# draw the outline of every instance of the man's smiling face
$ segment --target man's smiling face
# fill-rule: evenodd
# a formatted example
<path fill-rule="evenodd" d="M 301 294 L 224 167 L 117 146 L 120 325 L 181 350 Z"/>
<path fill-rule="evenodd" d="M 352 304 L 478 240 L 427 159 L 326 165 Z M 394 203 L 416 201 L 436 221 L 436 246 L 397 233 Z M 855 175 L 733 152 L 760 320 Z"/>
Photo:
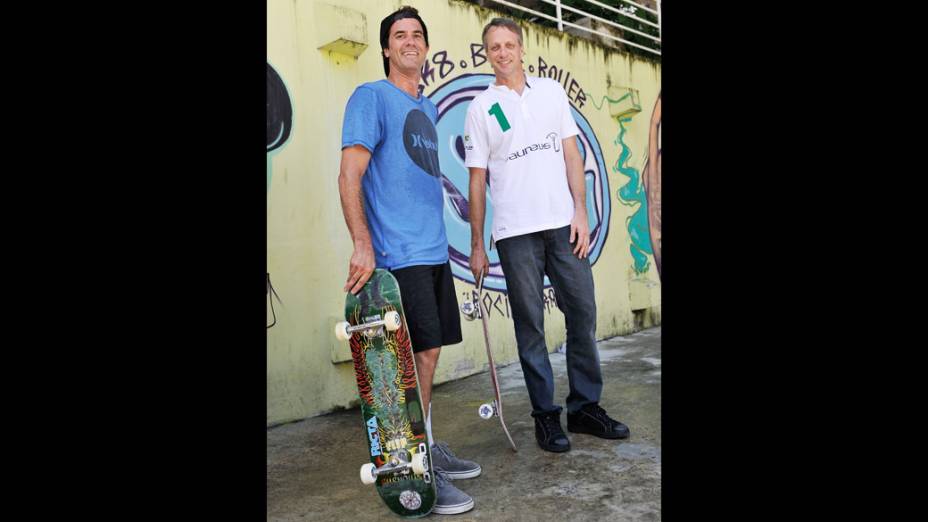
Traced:
<path fill-rule="evenodd" d="M 420 70 L 425 61 L 428 49 L 420 23 L 415 18 L 404 18 L 397 21 L 391 26 L 388 41 L 388 48 L 383 50 L 385 56 L 389 59 L 390 69 L 400 71 L 408 75 Z"/>

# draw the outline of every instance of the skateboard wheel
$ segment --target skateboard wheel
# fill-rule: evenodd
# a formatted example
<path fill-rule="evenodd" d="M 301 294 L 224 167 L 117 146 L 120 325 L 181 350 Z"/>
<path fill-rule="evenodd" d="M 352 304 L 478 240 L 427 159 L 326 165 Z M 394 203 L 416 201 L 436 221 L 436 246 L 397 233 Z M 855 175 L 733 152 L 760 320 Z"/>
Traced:
<path fill-rule="evenodd" d="M 492 404 L 487 403 L 481 405 L 478 410 L 478 413 L 480 417 L 486 420 L 492 418 L 494 414 L 494 409 Z"/>
<path fill-rule="evenodd" d="M 374 471 L 375 467 L 373 463 L 367 463 L 361 466 L 360 473 L 360 477 L 363 484 L 368 485 L 374 484 L 376 481 L 376 476 L 374 475 Z"/>
<path fill-rule="evenodd" d="M 399 313 L 395 311 L 389 311 L 384 314 L 384 325 L 388 331 L 392 332 L 398 330 L 401 325 L 401 322 Z"/>
<path fill-rule="evenodd" d="M 463 315 L 464 315 L 465 319 L 469 321 L 473 321 L 476 317 L 476 308 L 472 302 L 463 302 L 460 307 Z"/>
<path fill-rule="evenodd" d="M 338 322 L 335 326 L 335 334 L 336 338 L 343 341 L 348 341 L 351 337 L 351 333 L 348 332 L 348 327 L 350 326 L 348 322 Z"/>
<path fill-rule="evenodd" d="M 427 453 L 418 453 L 413 456 L 411 463 L 413 472 L 418 475 L 423 475 L 428 471 L 427 460 Z"/>

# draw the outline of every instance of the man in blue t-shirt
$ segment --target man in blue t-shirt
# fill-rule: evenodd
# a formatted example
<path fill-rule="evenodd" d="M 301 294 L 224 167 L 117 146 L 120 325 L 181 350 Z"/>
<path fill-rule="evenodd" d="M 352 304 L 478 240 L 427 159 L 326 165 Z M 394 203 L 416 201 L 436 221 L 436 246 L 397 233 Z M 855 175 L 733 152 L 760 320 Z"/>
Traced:
<path fill-rule="evenodd" d="M 403 7 L 383 19 L 379 30 L 386 80 L 361 84 L 348 100 L 344 118 L 339 186 L 343 212 L 354 246 L 344 291 L 359 292 L 376 267 L 389 269 L 398 280 L 414 353 L 422 401 L 426 415 L 426 429 L 432 445 L 432 463 L 437 475 L 438 496 L 433 512 L 441 514 L 461 513 L 474 508 L 473 499 L 446 481 L 476 477 L 482 472 L 478 464 L 455 457 L 444 443 L 434 443 L 431 425 L 431 393 L 434 374 L 441 346 L 458 343 L 462 340 L 458 307 L 448 259 L 448 246 L 443 217 L 443 196 L 436 127 L 437 109 L 419 90 L 421 71 L 428 49 L 427 27 L 413 7 Z"/>

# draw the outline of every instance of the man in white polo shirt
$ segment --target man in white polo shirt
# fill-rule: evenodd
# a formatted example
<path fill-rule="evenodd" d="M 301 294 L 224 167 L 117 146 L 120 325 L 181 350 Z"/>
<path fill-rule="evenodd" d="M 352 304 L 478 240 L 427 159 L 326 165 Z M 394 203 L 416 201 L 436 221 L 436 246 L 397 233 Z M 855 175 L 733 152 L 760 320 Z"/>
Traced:
<path fill-rule="evenodd" d="M 568 431 L 613 439 L 629 437 L 629 429 L 611 417 L 598 405 L 603 385 L 595 336 L 596 312 L 592 272 L 588 257 L 590 246 L 583 164 L 575 136 L 579 133 L 563 88 L 551 79 L 526 76 L 522 68 L 522 28 L 510 19 L 494 18 L 483 30 L 483 40 L 496 80 L 470 102 L 465 123 L 465 163 L 470 173 L 471 270 L 476 278 L 488 273 L 487 239 L 495 241 L 506 280 L 521 365 L 533 410 L 536 440 L 542 449 L 554 452 L 569 451 L 570 443 L 560 426 L 560 407 L 554 403 L 554 380 L 544 336 L 543 280 L 547 274 L 555 291 L 558 308 L 564 313 L 567 331 L 567 364 L 570 392 L 566 399 Z M 489 189 L 494 213 L 491 238 L 483 237 L 488 170 L 490 177 Z"/>

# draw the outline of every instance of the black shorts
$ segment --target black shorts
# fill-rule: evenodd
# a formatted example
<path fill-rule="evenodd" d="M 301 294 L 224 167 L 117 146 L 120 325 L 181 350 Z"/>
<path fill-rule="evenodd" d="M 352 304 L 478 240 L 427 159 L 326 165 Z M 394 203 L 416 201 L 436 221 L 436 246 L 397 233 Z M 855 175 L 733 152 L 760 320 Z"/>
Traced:
<path fill-rule="evenodd" d="M 439 265 L 420 265 L 391 270 L 399 285 L 403 307 L 414 353 L 434 348 L 458 343 L 462 341 L 459 311 L 452 276 L 450 262 Z"/>

